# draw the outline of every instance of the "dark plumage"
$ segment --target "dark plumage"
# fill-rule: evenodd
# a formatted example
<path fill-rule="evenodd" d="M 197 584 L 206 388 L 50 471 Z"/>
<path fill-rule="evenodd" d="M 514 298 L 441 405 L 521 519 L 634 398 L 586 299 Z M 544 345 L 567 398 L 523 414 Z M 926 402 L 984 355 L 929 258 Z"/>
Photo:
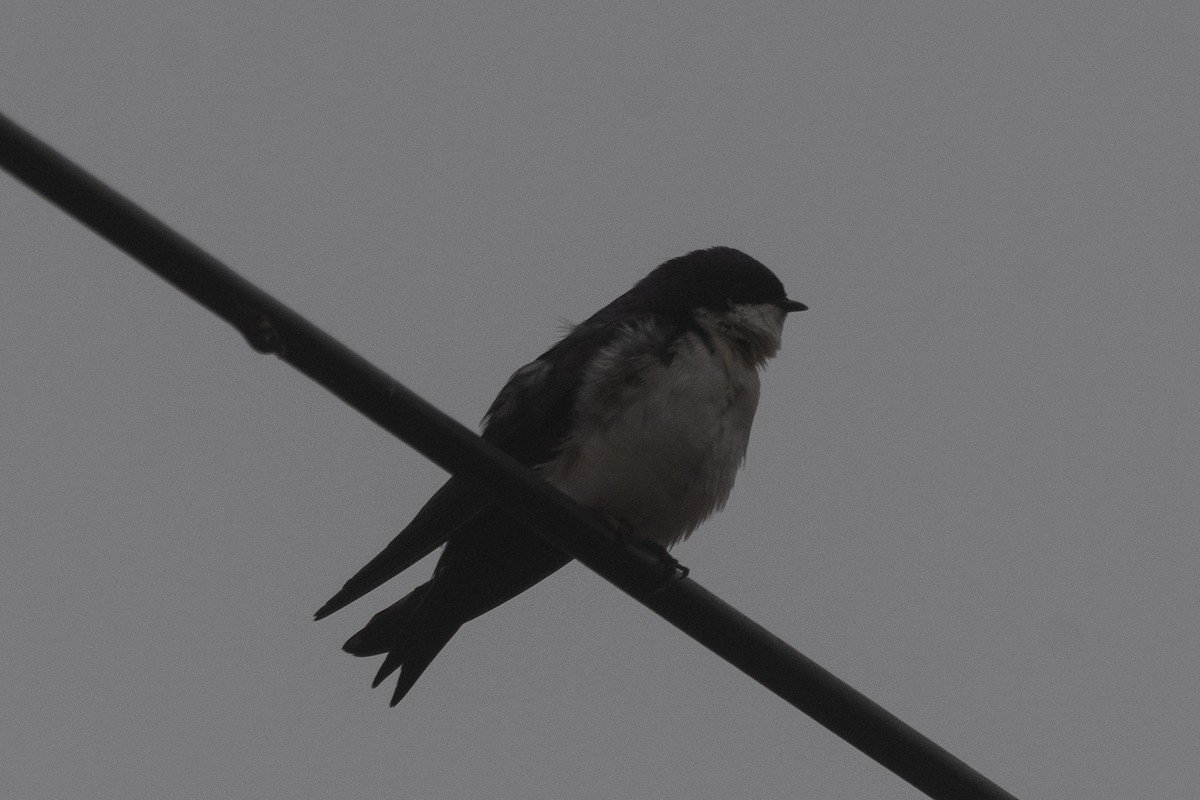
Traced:
<path fill-rule="evenodd" d="M 641 435 L 626 417 L 631 403 L 644 403 L 640 391 L 689 402 L 693 387 L 681 378 L 680 370 L 706 370 L 703 380 L 729 380 L 729 403 L 737 403 L 746 428 L 721 433 L 712 455 L 698 454 L 676 466 L 675 448 L 688 455 L 707 442 L 697 442 L 660 425 L 653 431 L 659 459 L 649 464 L 651 489 L 662 474 L 665 503 L 688 502 L 685 524 L 664 516 L 661 530 L 647 524 L 648 535 L 667 545 L 687 535 L 698 521 L 723 503 L 742 455 L 758 392 L 756 369 L 776 351 L 784 313 L 805 308 L 788 298 L 778 278 L 762 264 L 735 249 L 720 247 L 690 253 L 664 263 L 632 288 L 579 325 L 536 360 L 516 371 L 495 399 L 484 418 L 482 436 L 584 503 L 593 498 L 599 511 L 628 516 L 618 475 L 625 467 L 630 441 Z M 461 625 L 517 595 L 565 565 L 571 559 L 523 527 L 473 485 L 453 476 L 389 545 L 357 573 L 315 615 L 319 620 L 368 593 L 446 543 L 431 579 L 379 613 L 345 643 L 344 650 L 359 657 L 387 653 L 373 685 L 401 670 L 392 705 L 400 701 Z M 721 458 L 719 469 L 693 502 L 674 492 L 675 483 L 691 481 L 691 470 L 706 472 L 713 458 Z M 574 473 L 575 463 L 600 458 L 601 466 L 584 478 Z M 716 368 L 730 359 L 739 373 L 726 375 Z M 609 431 L 623 449 L 616 450 L 605 434 Z M 757 316 L 744 309 L 770 308 Z M 619 469 L 603 467 L 615 458 Z M 708 391 L 696 402 L 710 402 Z"/>

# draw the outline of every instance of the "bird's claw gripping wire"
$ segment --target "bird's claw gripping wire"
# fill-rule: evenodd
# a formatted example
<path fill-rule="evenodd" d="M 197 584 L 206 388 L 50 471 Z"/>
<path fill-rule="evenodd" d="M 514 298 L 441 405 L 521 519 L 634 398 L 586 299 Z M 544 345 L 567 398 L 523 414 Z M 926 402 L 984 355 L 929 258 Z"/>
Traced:
<path fill-rule="evenodd" d="M 691 571 L 670 554 L 666 547 L 658 543 L 645 540 L 638 536 L 634 527 L 627 521 L 617 516 L 604 514 L 602 518 L 614 533 L 616 547 L 633 550 L 639 549 L 655 558 L 663 571 L 651 588 L 653 594 L 660 594 L 673 584 L 688 577 Z"/>

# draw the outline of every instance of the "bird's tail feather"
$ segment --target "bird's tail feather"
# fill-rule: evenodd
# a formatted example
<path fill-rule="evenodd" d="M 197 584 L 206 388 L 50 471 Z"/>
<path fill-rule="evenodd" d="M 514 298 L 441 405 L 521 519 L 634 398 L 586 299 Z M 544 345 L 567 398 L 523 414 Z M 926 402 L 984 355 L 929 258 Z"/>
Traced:
<path fill-rule="evenodd" d="M 417 587 L 394 604 L 375 614 L 366 625 L 343 644 L 343 651 L 356 656 L 363 657 L 381 654 L 394 649 L 405 637 L 408 627 L 421 603 L 428 593 L 431 583 L 426 583 Z"/>
<path fill-rule="evenodd" d="M 433 609 L 423 605 L 433 584 L 429 582 L 416 588 L 400 600 L 373 616 L 366 626 L 344 643 L 343 650 L 353 655 L 363 657 L 387 653 L 371 687 L 376 687 L 398 668 L 401 672 L 390 705 L 395 706 L 407 693 L 436 656 L 445 646 L 461 626 L 462 621 L 447 613 L 445 607 L 437 614 L 439 604 L 432 602 Z"/>
<path fill-rule="evenodd" d="M 390 702 L 391 707 L 397 705 L 406 695 L 433 660 L 459 629 L 458 624 L 443 624 L 423 630 L 420 638 L 407 641 L 399 648 L 389 651 L 374 680 L 373 686 L 377 686 L 393 672 L 400 669 L 397 684 Z"/>

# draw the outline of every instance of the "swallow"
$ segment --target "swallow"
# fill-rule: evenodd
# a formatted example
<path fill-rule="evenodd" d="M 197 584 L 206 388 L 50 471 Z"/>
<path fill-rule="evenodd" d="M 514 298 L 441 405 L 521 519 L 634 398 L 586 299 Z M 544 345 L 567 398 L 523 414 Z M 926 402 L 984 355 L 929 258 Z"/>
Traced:
<path fill-rule="evenodd" d="M 727 501 L 746 451 L 760 392 L 759 371 L 780 349 L 785 317 L 808 307 L 788 297 L 779 278 L 759 261 L 731 247 L 692 251 L 661 264 L 625 293 L 573 328 L 546 352 L 511 376 L 485 414 L 480 435 L 579 503 L 619 525 L 633 537 L 663 551 L 687 537 Z M 444 545 L 431 578 L 373 617 L 342 646 L 347 653 L 362 657 L 386 654 L 372 687 L 400 670 L 391 705 L 400 701 L 461 626 L 525 591 L 572 560 L 519 522 L 471 481 L 451 476 L 386 548 L 364 566 L 314 615 L 318 621 L 367 594 Z"/>

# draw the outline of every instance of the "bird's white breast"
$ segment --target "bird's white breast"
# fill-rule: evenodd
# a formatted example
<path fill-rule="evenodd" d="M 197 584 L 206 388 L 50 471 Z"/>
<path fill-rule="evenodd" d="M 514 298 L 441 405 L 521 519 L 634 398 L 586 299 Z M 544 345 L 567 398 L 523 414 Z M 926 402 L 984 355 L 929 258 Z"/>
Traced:
<path fill-rule="evenodd" d="M 617 340 L 608 355 L 622 363 L 597 362 L 595 370 L 621 374 L 620 382 L 586 377 L 576 404 L 576 435 L 567 441 L 557 457 L 542 467 L 546 479 L 583 505 L 601 510 L 629 522 L 640 537 L 668 546 L 687 536 L 707 517 L 725 504 L 744 456 L 761 388 L 756 364 L 725 335 L 711 335 L 712 351 L 698 334 L 683 336 L 668 361 L 646 351 L 633 355 Z M 777 334 L 783 323 L 781 313 L 773 320 Z"/>

